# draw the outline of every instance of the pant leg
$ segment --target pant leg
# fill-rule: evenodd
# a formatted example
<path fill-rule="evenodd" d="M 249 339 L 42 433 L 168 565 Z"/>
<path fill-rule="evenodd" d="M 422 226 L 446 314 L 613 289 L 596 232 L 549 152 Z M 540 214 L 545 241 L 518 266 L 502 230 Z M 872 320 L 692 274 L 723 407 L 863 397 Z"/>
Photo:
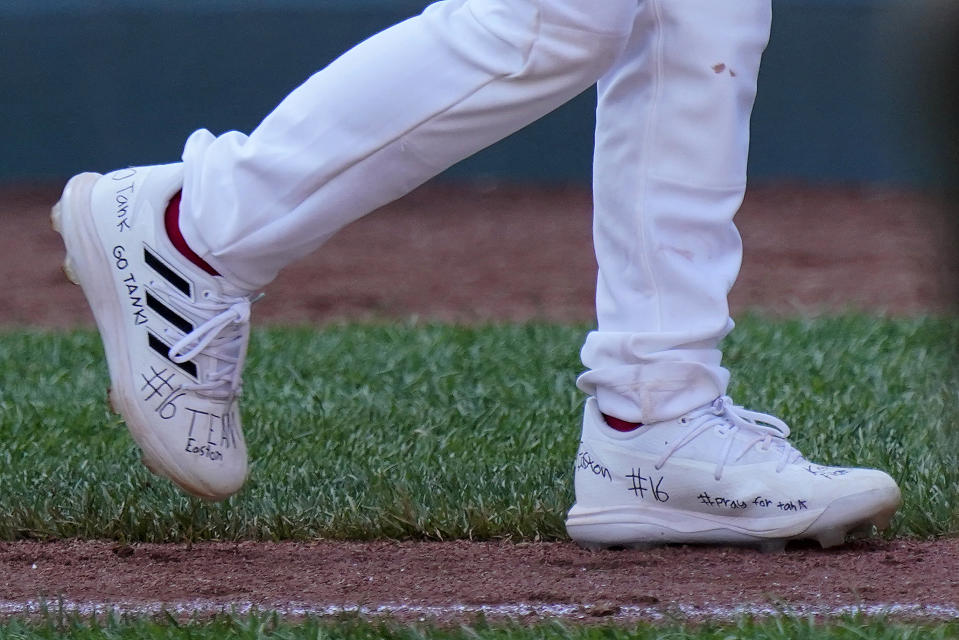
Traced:
<path fill-rule="evenodd" d="M 223 275 L 252 290 L 269 283 L 283 266 L 314 250 L 344 225 L 397 198 L 458 161 L 530 123 L 587 88 L 611 65 L 627 41 L 637 0 L 450 0 L 430 5 L 423 14 L 392 27 L 355 47 L 290 94 L 248 137 L 236 131 L 217 137 L 202 129 L 189 138 L 184 153 L 185 176 L 181 218 L 182 231 L 191 247 Z"/>
<path fill-rule="evenodd" d="M 601 410 L 624 420 L 649 422 L 675 418 L 724 394 L 729 374 L 721 365 L 720 341 L 734 325 L 728 315 L 727 294 L 739 271 L 742 242 L 731 220 L 744 197 L 749 126 L 761 56 L 768 39 L 771 15 L 770 0 L 649 0 L 641 5 L 630 42 L 609 71 L 600 80 L 594 172 L 594 239 L 599 271 L 597 290 L 598 329 L 588 335 L 581 355 L 588 370 L 579 380 L 580 389 L 597 396 Z"/>

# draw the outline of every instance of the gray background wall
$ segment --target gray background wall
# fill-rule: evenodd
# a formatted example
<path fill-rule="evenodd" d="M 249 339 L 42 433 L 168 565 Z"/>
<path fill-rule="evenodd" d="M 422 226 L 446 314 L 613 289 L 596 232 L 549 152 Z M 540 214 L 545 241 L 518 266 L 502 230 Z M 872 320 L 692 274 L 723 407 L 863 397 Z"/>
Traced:
<path fill-rule="evenodd" d="M 284 94 L 356 41 L 424 8 L 426 0 L 0 0 L 0 141 L 0 180 L 66 176 L 85 169 L 106 170 L 124 165 L 170 161 L 178 158 L 183 140 L 195 128 L 251 130 Z M 917 3 L 894 0 L 774 0 L 774 30 L 761 75 L 759 97 L 754 113 L 750 175 L 755 180 L 797 179 L 818 182 L 889 182 L 905 184 L 934 184 L 941 180 L 933 152 L 920 142 L 924 105 L 908 85 L 922 74 L 914 55 L 917 27 L 901 16 Z M 523 131 L 449 170 L 449 177 L 588 181 L 595 95 L 590 91 Z"/>

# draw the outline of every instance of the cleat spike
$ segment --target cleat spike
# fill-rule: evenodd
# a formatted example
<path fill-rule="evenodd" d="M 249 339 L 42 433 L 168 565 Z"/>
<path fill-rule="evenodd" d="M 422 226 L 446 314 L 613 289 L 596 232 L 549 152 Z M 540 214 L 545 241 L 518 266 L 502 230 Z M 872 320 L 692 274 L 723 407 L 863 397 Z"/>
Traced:
<path fill-rule="evenodd" d="M 69 255 L 68 254 L 62 265 L 62 269 L 66 277 L 72 284 L 76 285 L 80 284 L 77 272 Z"/>
<path fill-rule="evenodd" d="M 107 398 L 108 404 L 110 411 L 116 415 L 121 415 L 121 414 L 118 408 L 118 404 L 114 395 L 112 387 L 108 387 L 107 392 Z"/>
<path fill-rule="evenodd" d="M 786 546 L 786 540 L 782 539 L 773 539 L 771 540 L 767 540 L 757 543 L 756 547 L 758 551 L 765 554 L 776 553 L 784 553 Z"/>
<path fill-rule="evenodd" d="M 846 532 L 842 529 L 830 529 L 822 532 L 816 539 L 823 549 L 840 545 L 844 543 L 846 538 Z"/>
<path fill-rule="evenodd" d="M 894 516 L 896 510 L 892 509 L 875 515 L 871 520 L 871 524 L 879 531 L 885 530 L 889 526 L 893 516 Z"/>
<path fill-rule="evenodd" d="M 50 220 L 52 229 L 56 232 L 62 234 L 62 211 L 61 202 L 58 201 L 51 210 Z"/>

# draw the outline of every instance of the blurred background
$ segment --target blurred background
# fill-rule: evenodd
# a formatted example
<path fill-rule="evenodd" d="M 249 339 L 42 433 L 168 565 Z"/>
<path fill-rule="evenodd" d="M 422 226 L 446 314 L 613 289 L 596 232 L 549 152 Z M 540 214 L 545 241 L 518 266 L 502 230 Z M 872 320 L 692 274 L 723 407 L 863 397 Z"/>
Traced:
<path fill-rule="evenodd" d="M 354 43 L 427 6 L 423 0 L 4 0 L 0 5 L 0 58 L 4 61 L 0 127 L 5 150 L 0 159 L 1 179 L 68 176 L 85 169 L 159 162 L 177 158 L 187 134 L 202 126 L 215 132 L 252 129 L 282 96 Z M 903 90 L 932 52 L 917 51 L 940 35 L 951 3 L 908 0 L 776 0 L 772 39 L 764 60 L 756 109 L 750 171 L 755 180 L 791 179 L 818 182 L 877 182 L 924 187 L 943 182 L 941 155 L 920 142 L 930 86 L 917 85 L 923 93 Z M 528 129 L 452 169 L 448 176 L 517 181 L 588 181 L 594 97 L 590 91 Z"/>
<path fill-rule="evenodd" d="M 781 266 L 783 252 L 802 253 L 787 266 L 839 256 L 837 273 L 854 260 L 874 276 L 873 288 L 892 290 L 892 297 L 866 303 L 886 310 L 947 309 L 956 270 L 956 234 L 946 194 L 958 184 L 956 0 L 775 0 L 771 43 L 765 55 L 753 121 L 749 193 L 742 217 L 758 228 L 755 248 L 771 267 Z M 249 131 L 289 91 L 352 44 L 426 7 L 426 0 L 3 0 L 0 4 L 0 56 L 3 78 L 0 94 L 0 191 L 0 223 L 11 227 L 12 218 L 53 198 L 65 178 L 77 172 L 177 160 L 186 137 L 196 128 Z M 565 224 L 557 209 L 574 206 L 576 234 L 588 233 L 588 184 L 590 176 L 594 91 L 588 91 L 544 119 L 450 169 L 433 185 L 442 195 L 408 204 L 409 215 L 453 200 L 483 216 L 526 197 L 523 215 L 554 212 L 553 225 Z M 829 300 L 830 273 L 822 273 L 822 284 L 790 291 L 784 299 L 765 300 L 786 285 L 771 283 L 767 292 L 746 277 L 741 305 L 790 310 L 859 302 L 844 293 Z M 848 228 L 840 241 L 826 232 L 806 237 L 807 227 L 819 229 L 845 216 Z M 562 304 L 591 306 L 591 277 Z M 391 313 L 397 300 L 356 301 L 360 311 Z M 391 243 L 404 228 L 408 236 L 430 225 L 398 216 Z M 880 276 L 867 261 L 900 256 L 890 275 Z M 534 303 L 530 309 L 507 317 L 551 316 Z M 580 267 L 591 268 L 589 249 L 579 238 L 575 251 L 587 255 Z M 363 283 L 352 269 L 341 295 Z M 8 272 L 1 275 L 10 285 L 33 272 Z M 796 271 L 782 274 L 783 281 L 816 279 Z M 336 270 L 336 256 L 309 269 Z M 898 284 L 895 274 L 914 267 L 917 273 Z M 375 269 L 403 270 L 404 259 Z M 33 313 L 26 309 L 10 321 L 27 322 Z M 913 293 L 924 287 L 930 290 L 911 307 Z M 762 231 L 778 220 L 789 229 Z M 321 314 L 332 304 L 329 300 L 315 302 Z M 396 313 L 420 312 L 401 303 Z M 492 273 L 477 278 L 516 278 Z M 844 268 L 854 283 L 863 279 Z"/>

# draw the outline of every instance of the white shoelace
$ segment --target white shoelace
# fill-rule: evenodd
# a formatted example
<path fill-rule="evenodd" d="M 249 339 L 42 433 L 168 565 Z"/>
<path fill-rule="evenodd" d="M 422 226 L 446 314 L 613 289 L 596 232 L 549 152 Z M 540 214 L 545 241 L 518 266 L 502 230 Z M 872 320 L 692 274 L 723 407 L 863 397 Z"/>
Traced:
<path fill-rule="evenodd" d="M 189 318 L 198 310 L 214 315 L 172 345 L 168 354 L 172 362 L 183 363 L 191 360 L 200 354 L 211 357 L 223 366 L 204 376 L 199 383 L 184 384 L 182 388 L 222 399 L 231 399 L 240 393 L 242 385 L 241 378 L 246 356 L 250 328 L 249 323 L 251 305 L 263 296 L 258 296 L 252 299 L 242 298 L 218 298 L 208 291 L 203 293 L 203 301 L 194 302 L 183 300 L 179 295 L 174 295 L 160 283 L 153 283 L 167 290 L 166 303 Z"/>
<path fill-rule="evenodd" d="M 722 472 L 730 457 L 737 432 L 752 434 L 753 438 L 745 442 L 743 450 L 732 460 L 737 462 L 756 446 L 763 451 L 769 451 L 774 445 L 782 451 L 775 472 L 780 473 L 789 463 L 802 459 L 802 454 L 788 443 L 786 439 L 790 432 L 788 425 L 777 417 L 762 413 L 748 410 L 740 406 L 734 405 L 730 397 L 724 396 L 717 399 L 713 403 L 690 413 L 680 419 L 683 424 L 690 425 L 690 431 L 663 454 L 655 466 L 658 471 L 671 456 L 707 431 L 715 429 L 719 435 L 726 437 L 726 444 L 719 456 L 714 473 L 716 481 L 721 480 Z"/>

